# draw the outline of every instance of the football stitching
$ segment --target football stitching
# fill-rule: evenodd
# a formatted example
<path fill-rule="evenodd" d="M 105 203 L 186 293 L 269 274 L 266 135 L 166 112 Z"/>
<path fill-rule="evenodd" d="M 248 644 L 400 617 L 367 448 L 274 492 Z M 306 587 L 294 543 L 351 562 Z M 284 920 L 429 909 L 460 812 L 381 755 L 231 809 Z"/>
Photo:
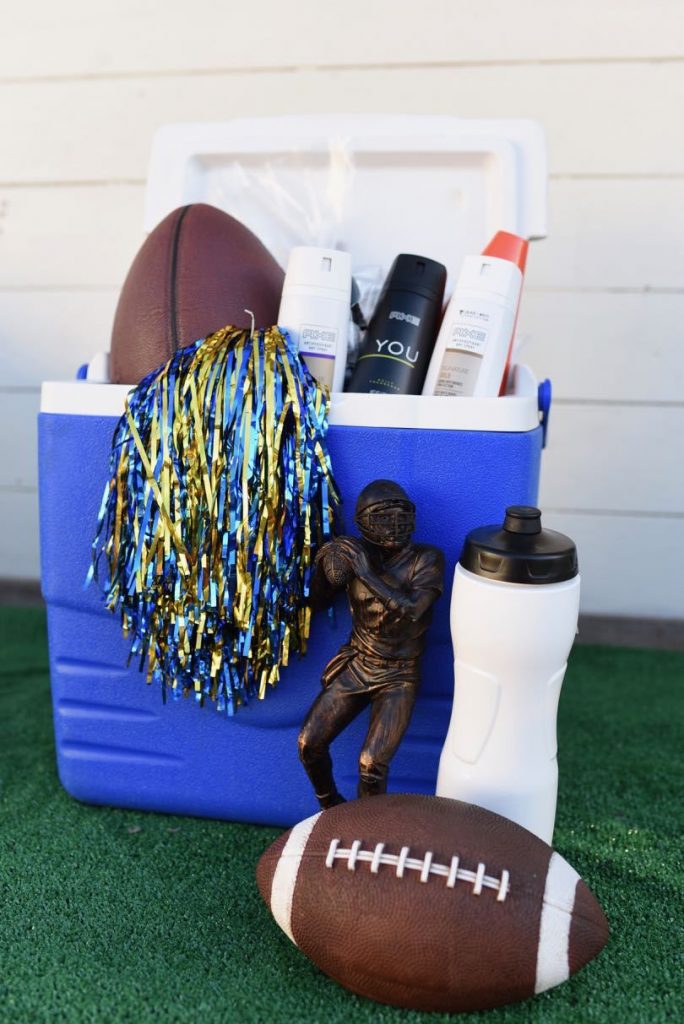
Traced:
<path fill-rule="evenodd" d="M 480 861 L 476 871 L 460 867 L 459 857 L 455 854 L 448 865 L 433 861 L 433 851 L 427 851 L 422 859 L 410 857 L 410 847 L 404 845 L 398 855 L 384 852 L 385 843 L 377 843 L 373 850 L 363 850 L 361 840 L 354 840 L 349 848 L 340 847 L 341 839 L 332 839 L 330 844 L 325 862 L 326 868 L 332 869 L 336 860 L 346 861 L 348 870 L 355 871 L 358 862 L 370 862 L 370 872 L 378 875 L 381 864 L 395 868 L 397 878 L 403 878 L 406 870 L 420 871 L 420 883 L 427 883 L 430 875 L 446 877 L 446 888 L 454 888 L 457 880 L 473 883 L 472 894 L 479 896 L 484 888 L 495 890 L 497 894 L 497 902 L 504 902 L 510 890 L 510 872 L 503 868 L 500 879 L 486 874 L 486 865 Z"/>

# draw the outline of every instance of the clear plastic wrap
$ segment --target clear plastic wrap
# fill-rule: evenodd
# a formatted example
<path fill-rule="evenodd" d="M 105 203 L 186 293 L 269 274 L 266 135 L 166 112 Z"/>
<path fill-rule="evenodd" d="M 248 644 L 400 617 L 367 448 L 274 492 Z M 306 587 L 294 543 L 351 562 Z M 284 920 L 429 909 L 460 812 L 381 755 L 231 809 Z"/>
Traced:
<path fill-rule="evenodd" d="M 257 162 L 245 158 L 221 163 L 221 174 L 213 177 L 207 199 L 212 205 L 231 211 L 236 193 L 241 196 L 240 218 L 246 221 L 281 265 L 285 268 L 291 248 L 301 245 L 351 250 L 347 234 L 356 168 L 350 138 L 330 137 L 327 152 L 313 153 L 303 150 L 274 154 Z M 377 301 L 386 268 L 376 264 L 353 262 L 353 273 L 355 285 L 353 298 L 366 319 Z M 351 367 L 355 361 L 361 331 L 358 324 L 351 321 L 347 364 Z"/>

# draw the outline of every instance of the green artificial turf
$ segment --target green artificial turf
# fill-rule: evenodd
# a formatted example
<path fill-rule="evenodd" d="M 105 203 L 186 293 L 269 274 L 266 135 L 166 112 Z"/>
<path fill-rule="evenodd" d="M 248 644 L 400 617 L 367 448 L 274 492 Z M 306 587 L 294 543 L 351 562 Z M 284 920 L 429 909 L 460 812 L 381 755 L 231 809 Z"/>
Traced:
<path fill-rule="evenodd" d="M 0 1021 L 25 1023 L 46 1021 L 168 1022 L 434 1022 L 451 1018 L 390 1009 L 351 995 L 320 973 L 284 936 L 262 903 L 253 880 L 256 860 L 279 830 L 80 805 L 61 790 L 55 774 L 44 620 L 41 610 L 0 610 Z M 682 910 L 681 819 L 683 654 L 584 647 L 573 652 L 561 702 L 559 732 L 561 778 L 555 846 L 587 881 L 605 908 L 613 934 L 598 960 L 567 983 L 524 1004 L 460 1018 L 465 1022 L 641 1022 L 684 1021 L 678 962 Z"/>

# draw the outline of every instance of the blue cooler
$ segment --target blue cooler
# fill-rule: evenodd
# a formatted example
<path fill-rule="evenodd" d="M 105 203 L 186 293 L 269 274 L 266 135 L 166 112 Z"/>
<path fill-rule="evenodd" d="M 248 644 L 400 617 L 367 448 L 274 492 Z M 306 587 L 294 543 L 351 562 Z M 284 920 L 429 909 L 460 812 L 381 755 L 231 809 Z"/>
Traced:
<path fill-rule="evenodd" d="M 163 703 L 159 686 L 147 685 L 137 665 L 127 666 L 128 650 L 118 617 L 106 611 L 97 585 L 84 588 L 96 520 L 109 465 L 111 438 L 124 401 L 125 387 L 84 382 L 44 384 L 39 425 L 42 586 L 47 608 L 58 773 L 68 793 L 85 802 L 288 826 L 315 811 L 317 803 L 297 755 L 297 736 L 303 719 L 320 686 L 321 670 L 350 632 L 350 619 L 344 600 L 337 603 L 334 618 L 322 612 L 313 618 L 309 651 L 303 659 L 295 655 L 276 688 L 227 718 L 208 703 L 203 709 L 191 698 Z M 518 367 L 515 377 L 518 394 L 500 399 L 437 399 L 342 395 L 333 400 L 329 441 L 335 474 L 346 503 L 347 530 L 353 533 L 353 502 L 363 486 L 376 476 L 394 479 L 406 489 L 418 507 L 415 539 L 442 547 L 446 557 L 446 590 L 436 607 L 423 662 L 423 682 L 412 722 L 391 767 L 390 790 L 434 793 L 440 752 L 449 721 L 453 690 L 453 660 L 449 623 L 450 581 L 467 531 L 481 524 L 501 521 L 508 504 L 536 504 L 543 435 L 536 384 L 527 370 Z M 364 713 L 335 742 L 332 749 L 340 791 L 355 795 L 359 753 L 368 723 Z"/>
<path fill-rule="evenodd" d="M 42 583 L 47 609 L 58 772 L 65 789 L 75 798 L 92 803 L 289 826 L 318 809 L 297 753 L 297 733 L 319 688 L 322 669 L 350 632 L 350 619 L 343 600 L 334 614 L 314 616 L 307 656 L 294 656 L 276 688 L 229 718 L 188 698 L 163 704 L 161 694 L 129 660 L 119 618 L 106 611 L 96 584 L 84 588 L 101 496 L 108 474 L 112 435 L 128 389 L 88 379 L 43 385 L 39 430 L 39 465 Z M 176 125 L 163 128 L 155 141 L 147 189 L 146 226 L 150 229 L 173 208 L 188 202 L 205 201 L 225 209 L 257 233 L 283 266 L 292 244 L 337 244 L 353 253 L 355 273 L 388 267 L 397 252 L 423 252 L 456 272 L 464 254 L 477 251 L 499 228 L 532 238 L 545 235 L 546 159 L 541 127 L 525 120 L 465 120 L 450 118 L 304 117 L 231 121 L 222 125 Z M 364 485 L 377 477 L 393 478 L 405 488 L 417 505 L 416 540 L 440 546 L 446 555 L 446 589 L 435 610 L 423 664 L 423 684 L 410 727 L 390 769 L 390 790 L 434 793 L 440 751 L 449 722 L 453 689 L 453 661 L 449 625 L 449 598 L 452 574 L 466 533 L 477 525 L 501 521 L 507 505 L 537 502 L 543 433 L 536 382 L 528 370 L 518 366 L 510 396 L 490 399 L 333 395 L 329 439 L 334 472 L 344 499 L 347 530 L 353 533 L 353 504 Z M 363 713 L 332 745 L 337 783 L 344 795 L 354 796 L 367 715 Z M 321 234 L 321 215 L 330 230 Z"/>

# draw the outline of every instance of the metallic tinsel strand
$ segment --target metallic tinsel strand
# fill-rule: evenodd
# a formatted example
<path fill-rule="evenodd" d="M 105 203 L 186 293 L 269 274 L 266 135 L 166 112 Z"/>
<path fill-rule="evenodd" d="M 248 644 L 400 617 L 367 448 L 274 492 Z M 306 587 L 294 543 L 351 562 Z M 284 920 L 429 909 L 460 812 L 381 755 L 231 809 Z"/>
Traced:
<path fill-rule="evenodd" d="M 175 696 L 192 692 L 200 702 L 208 696 L 227 714 L 276 683 L 291 651 L 305 652 L 311 618 L 307 604 L 316 549 L 330 537 L 338 499 L 326 444 L 329 395 L 312 377 L 285 335 L 274 327 L 257 333 L 228 327 L 177 352 L 164 367 L 145 378 L 131 394 L 114 434 L 109 478 L 100 510 L 89 579 L 101 575 L 107 608 L 121 614 L 124 632 L 131 640 L 131 655 L 147 666 L 147 681 L 158 681 Z"/>

